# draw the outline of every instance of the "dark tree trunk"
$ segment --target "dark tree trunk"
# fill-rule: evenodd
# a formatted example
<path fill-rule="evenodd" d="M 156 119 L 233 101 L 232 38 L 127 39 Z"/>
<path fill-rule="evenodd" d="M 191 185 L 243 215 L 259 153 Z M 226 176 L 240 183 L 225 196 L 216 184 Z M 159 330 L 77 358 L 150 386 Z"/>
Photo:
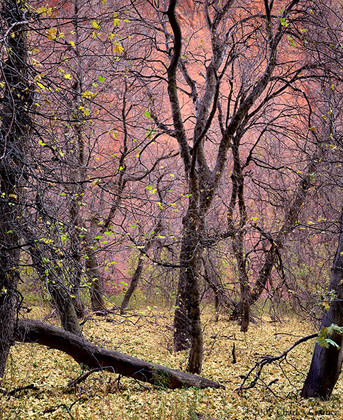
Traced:
<path fill-rule="evenodd" d="M 184 228 L 180 256 L 180 271 L 174 323 L 174 351 L 180 351 L 191 347 L 187 370 L 193 373 L 200 373 L 202 365 L 203 345 L 203 341 L 200 316 L 200 298 L 199 275 L 199 270 L 201 262 L 201 247 L 199 241 L 199 224 L 197 215 L 193 212 L 188 211 L 184 219 Z"/>
<path fill-rule="evenodd" d="M 86 261 L 86 267 L 88 278 L 91 283 L 90 288 L 91 308 L 93 312 L 102 313 L 106 313 L 106 306 L 104 301 L 103 292 L 103 287 L 98 267 L 97 257 L 94 251 L 90 250 L 88 254 L 88 257 Z"/>
<path fill-rule="evenodd" d="M 97 256 L 97 250 L 92 249 L 92 245 L 97 233 L 98 223 L 98 217 L 92 215 L 90 222 L 90 231 L 88 236 L 87 234 L 87 250 L 86 269 L 86 273 L 90 282 L 90 291 L 91 307 L 93 311 L 99 314 L 106 312 L 106 306 L 104 301 L 103 292 L 103 283 L 99 268 Z"/>
<path fill-rule="evenodd" d="M 313 397 L 318 397 L 324 399 L 329 398 L 341 372 L 343 357 L 343 336 L 337 333 L 333 333 L 329 338 L 338 344 L 339 348 L 331 345 L 327 348 L 316 343 L 310 368 L 302 390 L 302 396 L 306 398 Z M 334 260 L 330 278 L 329 292 L 335 293 L 335 298 L 326 314 L 324 316 L 322 322 L 321 327 L 328 327 L 333 324 L 343 327 L 343 308 L 342 304 L 343 296 L 343 286 L 342 282 L 343 276 L 343 230 L 342 226 L 343 220 L 343 213 L 342 211 L 341 224 L 341 228 L 337 251 Z"/>
<path fill-rule="evenodd" d="M 53 305 L 56 309 L 62 326 L 65 330 L 77 334 L 81 336 L 82 332 L 72 298 L 70 296 L 69 290 L 61 283 L 60 279 L 63 278 L 63 274 L 60 269 L 55 268 L 51 274 L 52 278 L 47 275 L 45 267 L 43 264 L 44 253 L 39 249 L 36 242 L 35 245 L 28 248 L 32 259 L 33 264 L 43 283 L 47 285 L 47 288 L 53 300 Z M 34 234 L 25 229 L 24 233 L 28 242 L 34 240 Z"/>
<path fill-rule="evenodd" d="M 77 313 L 73 301 L 67 288 L 57 280 L 50 280 L 48 284 L 48 289 L 58 313 L 62 326 L 64 330 L 78 335 L 82 335 L 82 331 L 79 323 Z"/>
<path fill-rule="evenodd" d="M 18 321 L 16 340 L 22 342 L 33 342 L 52 348 L 60 350 L 68 354 L 77 362 L 92 368 L 102 367 L 106 370 L 155 385 L 173 389 L 189 387 L 204 388 L 219 388 L 223 387 L 219 383 L 197 376 L 178 371 L 148 362 L 111 350 L 100 348 L 78 336 L 74 334 L 66 332 L 61 329 L 54 326 L 33 320 L 22 320 Z"/>
<path fill-rule="evenodd" d="M 26 2 L 19 0 L 2 0 L 0 12 L 2 25 L 1 37 L 2 41 L 2 59 L 6 59 L 2 62 L 0 77 L 4 86 L 4 92 L 0 105 L 0 228 L 0 378 L 3 377 L 9 351 L 13 341 L 13 335 L 16 317 L 16 313 L 19 308 L 20 299 L 17 290 L 19 261 L 20 257 L 20 226 L 22 215 L 22 189 L 25 179 L 23 175 L 25 148 L 29 137 L 32 122 L 29 116 L 29 111 L 33 101 L 33 93 L 30 85 L 27 67 L 27 38 L 26 27 L 27 21 L 24 15 L 27 11 Z"/>

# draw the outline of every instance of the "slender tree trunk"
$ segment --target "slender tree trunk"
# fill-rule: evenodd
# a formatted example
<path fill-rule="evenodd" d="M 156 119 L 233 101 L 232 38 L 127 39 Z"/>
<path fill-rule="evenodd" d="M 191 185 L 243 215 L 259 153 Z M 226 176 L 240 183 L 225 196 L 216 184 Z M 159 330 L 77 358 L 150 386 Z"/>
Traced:
<path fill-rule="evenodd" d="M 80 287 L 82 275 L 84 272 L 82 265 L 82 256 L 81 241 L 79 236 L 81 232 L 82 222 L 80 212 L 80 207 L 76 200 L 82 200 L 82 193 L 79 192 L 80 188 L 76 188 L 72 195 L 69 212 L 70 211 L 72 231 L 70 237 L 70 250 L 72 258 L 71 283 L 71 294 L 77 315 L 80 319 L 84 316 L 85 308 L 80 295 Z"/>
<path fill-rule="evenodd" d="M 318 156 L 314 155 L 308 166 L 307 170 L 303 178 L 299 184 L 295 192 L 293 201 L 285 213 L 284 222 L 282 226 L 274 238 L 268 237 L 271 242 L 270 248 L 266 251 L 263 264 L 253 287 L 249 287 L 249 280 L 248 275 L 242 264 L 242 258 L 239 253 L 235 253 L 240 278 L 241 300 L 236 305 L 231 315 L 231 319 L 241 321 L 242 331 L 248 329 L 247 312 L 251 312 L 250 307 L 258 301 L 265 290 L 275 264 L 279 258 L 277 252 L 281 250 L 285 245 L 290 233 L 295 229 L 300 212 L 307 197 L 312 183 L 313 173 L 316 173 L 320 160 Z M 237 181 L 237 195 L 239 195 L 239 186 Z M 232 223 L 232 214 L 229 223 Z M 233 241 L 237 241 L 237 236 Z M 322 155 L 321 150 L 318 154 Z M 245 321 L 242 320 L 245 316 Z"/>
<path fill-rule="evenodd" d="M 29 116 L 29 111 L 33 101 L 33 93 L 30 87 L 27 63 L 27 36 L 26 29 L 27 21 L 25 15 L 28 11 L 25 2 L 20 0 L 3 0 L 1 5 L 0 14 L 2 25 L 2 38 L 0 79 L 4 86 L 4 94 L 0 106 L 0 230 L 0 379 L 4 374 L 8 354 L 13 341 L 13 335 L 16 319 L 16 315 L 20 302 L 19 295 L 17 291 L 19 258 L 20 258 L 20 221 L 22 217 L 22 208 L 21 204 L 23 183 L 25 179 L 23 175 L 25 147 L 29 138 L 32 122 Z"/>
<path fill-rule="evenodd" d="M 139 257 L 137 266 L 132 278 L 130 285 L 126 292 L 121 305 L 121 313 L 122 315 L 125 311 L 133 294 L 137 287 L 143 270 L 144 261 L 144 257 L 151 247 L 156 237 L 160 233 L 162 229 L 162 225 L 161 220 L 159 220 L 154 230 L 154 233 L 144 247 Z"/>
<path fill-rule="evenodd" d="M 91 305 L 92 311 L 96 312 L 100 314 L 106 312 L 106 306 L 104 301 L 103 294 L 104 289 L 101 274 L 99 271 L 99 267 L 97 257 L 97 250 L 92 249 L 92 244 L 96 235 L 98 226 L 98 217 L 92 215 L 90 222 L 90 230 L 87 236 L 87 250 L 86 269 L 86 273 L 90 282 L 90 293 Z"/>
<path fill-rule="evenodd" d="M 306 398 L 313 397 L 318 397 L 324 399 L 329 398 L 341 372 L 343 357 L 343 338 L 342 334 L 334 333 L 329 338 L 338 344 L 339 348 L 330 345 L 326 348 L 316 343 L 310 368 L 302 390 L 302 396 Z M 328 327 L 333 324 L 343 327 L 343 308 L 342 304 L 343 298 L 343 286 L 342 282 L 343 276 L 343 212 L 342 210 L 341 223 L 341 227 L 337 251 L 334 260 L 330 278 L 329 292 L 335 295 L 334 301 L 330 303 L 330 308 L 324 316 L 320 327 Z"/>
<path fill-rule="evenodd" d="M 144 265 L 143 256 L 142 252 L 139 257 L 137 266 L 134 273 L 130 283 L 130 285 L 125 294 L 121 305 L 120 314 L 124 314 L 127 307 L 132 296 L 138 285 L 143 269 L 143 263 Z"/>

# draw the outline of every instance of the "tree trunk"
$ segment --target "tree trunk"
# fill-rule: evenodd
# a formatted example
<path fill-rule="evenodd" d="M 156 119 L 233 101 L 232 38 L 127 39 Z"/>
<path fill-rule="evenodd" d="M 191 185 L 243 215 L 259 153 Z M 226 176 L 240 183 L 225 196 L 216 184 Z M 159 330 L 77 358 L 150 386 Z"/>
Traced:
<path fill-rule="evenodd" d="M 199 241 L 199 226 L 197 222 L 198 217 L 189 210 L 184 219 L 184 228 L 180 256 L 180 271 L 175 313 L 174 324 L 174 351 L 180 351 L 191 347 L 187 370 L 193 373 L 201 373 L 203 350 L 203 341 L 200 316 L 200 299 L 199 276 L 199 269 L 201 262 L 201 249 Z"/>
<path fill-rule="evenodd" d="M 162 229 L 162 225 L 161 220 L 159 220 L 154 230 L 154 232 L 140 254 L 137 266 L 132 278 L 130 285 L 124 296 L 121 306 L 121 314 L 124 314 L 125 311 L 133 294 L 137 287 L 143 270 L 144 258 L 145 254 L 149 251 L 155 239 Z"/>
<path fill-rule="evenodd" d="M 331 345 L 327 348 L 316 343 L 310 368 L 302 390 L 302 397 L 308 398 L 311 397 L 318 397 L 324 399 L 329 398 L 341 372 L 343 357 L 343 335 L 334 332 L 329 338 L 338 344 L 339 348 Z M 343 276 L 343 212 L 342 210 L 341 223 L 341 227 L 338 246 L 332 269 L 330 278 L 329 293 L 334 294 L 335 298 L 326 314 L 324 316 L 320 327 L 328 327 L 333 324 L 343 327 L 343 308 L 342 304 L 343 296 L 343 286 L 342 282 Z"/>
<path fill-rule="evenodd" d="M 63 328 L 66 331 L 73 333 L 77 335 L 82 335 L 82 331 L 79 323 L 77 313 L 72 299 L 68 290 L 59 280 L 49 280 L 48 285 L 48 290 L 53 300 L 55 308 L 56 308 Z"/>
<path fill-rule="evenodd" d="M 106 313 L 106 307 L 103 296 L 103 287 L 99 272 L 97 258 L 96 254 L 94 250 L 89 250 L 86 261 L 86 268 L 88 277 L 90 282 L 91 282 L 90 286 L 90 290 L 91 306 L 93 312 L 102 313 Z"/>
<path fill-rule="evenodd" d="M 221 388 L 222 386 L 217 382 L 193 375 L 178 371 L 159 365 L 151 363 L 111 350 L 100 348 L 78 336 L 74 334 L 66 332 L 59 328 L 48 324 L 33 320 L 25 320 L 21 319 L 18 323 L 16 336 L 16 340 L 22 342 L 34 342 L 52 348 L 60 350 L 68 354 L 77 362 L 91 368 L 103 367 L 106 370 L 125 376 L 131 377 L 141 381 L 147 382 L 157 386 L 167 387 L 172 389 L 189 387 L 204 388 Z"/>
<path fill-rule="evenodd" d="M 246 276 L 249 282 L 248 274 L 243 270 L 240 274 L 240 279 L 244 279 L 242 283 L 240 280 L 241 290 L 241 300 L 236 305 L 230 318 L 234 320 L 241 320 L 242 329 L 247 330 L 249 325 L 248 316 L 248 312 L 250 313 L 250 307 L 258 301 L 263 293 L 266 289 L 267 284 L 270 279 L 274 266 L 278 260 L 278 253 L 285 245 L 289 235 L 296 227 L 298 218 L 309 191 L 312 184 L 313 173 L 317 171 L 320 160 L 315 153 L 308 165 L 306 172 L 296 189 L 293 200 L 290 207 L 286 210 L 283 225 L 273 239 L 271 235 L 263 235 L 271 241 L 270 248 L 266 251 L 263 264 L 253 287 L 249 286 L 245 287 L 246 281 L 244 278 Z M 239 271 L 240 273 L 240 262 L 242 259 L 239 255 L 235 253 Z M 240 173 L 239 165 L 237 165 L 237 172 Z M 232 223 L 232 214 L 228 224 Z M 239 187 L 237 183 L 237 191 Z"/>
<path fill-rule="evenodd" d="M 140 254 L 137 266 L 132 278 L 131 281 L 130 285 L 125 294 L 121 305 L 120 312 L 122 314 L 124 314 L 127 307 L 132 296 L 138 285 L 143 269 L 143 255 L 145 254 Z"/>
<path fill-rule="evenodd" d="M 92 311 L 96 312 L 100 314 L 106 312 L 106 307 L 103 296 L 103 283 L 99 269 L 98 261 L 97 256 L 97 250 L 94 250 L 92 246 L 97 233 L 98 223 L 98 216 L 92 215 L 90 222 L 90 233 L 86 236 L 87 240 L 87 247 L 86 272 L 90 282 L 90 293 L 91 305 Z"/>
<path fill-rule="evenodd" d="M 60 279 L 64 277 L 60 269 L 55 267 L 49 275 L 46 272 L 46 268 L 43 264 L 44 253 L 39 249 L 37 243 L 33 246 L 29 246 L 29 250 L 33 264 L 41 279 L 42 283 L 46 284 L 48 290 L 53 300 L 53 304 L 56 309 L 59 316 L 62 327 L 66 330 L 75 334 L 81 335 L 82 331 L 80 326 L 75 308 L 68 289 L 62 284 Z M 34 234 L 26 229 L 24 230 L 27 242 L 34 240 Z"/>
<path fill-rule="evenodd" d="M 0 105 L 0 212 L 1 216 L 0 221 L 0 378 L 3 377 L 9 351 L 13 341 L 13 335 L 16 317 L 20 302 L 17 286 L 19 276 L 18 270 L 20 255 L 20 227 L 22 216 L 22 189 L 25 179 L 23 174 L 25 149 L 30 133 L 32 122 L 29 116 L 29 112 L 33 102 L 33 94 L 27 69 L 27 38 L 25 14 L 27 10 L 26 2 L 19 0 L 2 0 L 0 14 L 2 24 L 1 28 L 2 46 L 2 62 L 0 75 L 4 90 Z"/>

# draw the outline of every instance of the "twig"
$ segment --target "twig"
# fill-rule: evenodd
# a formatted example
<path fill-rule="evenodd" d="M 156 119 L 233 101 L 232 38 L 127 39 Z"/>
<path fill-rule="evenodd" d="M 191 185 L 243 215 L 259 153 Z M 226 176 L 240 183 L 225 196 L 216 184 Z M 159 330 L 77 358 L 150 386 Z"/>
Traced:
<path fill-rule="evenodd" d="M 239 387 L 235 388 L 233 392 L 237 392 L 241 393 L 244 390 L 250 389 L 256 386 L 256 385 L 259 380 L 271 391 L 270 387 L 262 380 L 260 376 L 262 372 L 263 367 L 266 365 L 286 358 L 287 354 L 297 346 L 302 343 L 317 337 L 319 335 L 316 333 L 301 338 L 294 343 L 280 354 L 276 356 L 270 356 L 270 355 L 262 357 L 249 371 L 245 377 L 243 377 L 243 381 Z M 247 381 L 254 371 L 256 372 L 255 377 L 252 381 L 248 386 L 243 386 Z M 273 382 L 269 383 L 272 384 Z"/>
<path fill-rule="evenodd" d="M 114 368 L 110 366 L 106 366 L 108 367 L 100 367 L 94 368 L 82 374 L 77 378 L 73 380 L 68 383 L 67 388 L 71 388 L 79 384 L 85 380 L 92 374 L 99 371 L 110 370 L 114 373 Z"/>

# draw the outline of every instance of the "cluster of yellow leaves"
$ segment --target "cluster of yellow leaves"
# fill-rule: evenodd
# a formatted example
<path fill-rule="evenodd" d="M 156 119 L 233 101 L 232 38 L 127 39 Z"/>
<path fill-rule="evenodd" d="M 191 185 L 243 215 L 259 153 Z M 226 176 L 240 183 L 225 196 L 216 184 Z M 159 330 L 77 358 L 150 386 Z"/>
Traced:
<path fill-rule="evenodd" d="M 40 391 L 29 390 L 12 397 L 3 397 L 0 401 L 0 420 L 35 419 L 56 419 L 69 418 L 71 414 L 74 419 L 137 419 L 158 420 L 202 418 L 207 419 L 270 419 L 340 418 L 340 408 L 343 402 L 342 391 L 342 381 L 339 382 L 330 401 L 302 400 L 297 395 L 297 390 L 292 384 L 301 389 L 303 378 L 301 372 L 306 373 L 308 369 L 314 342 L 309 342 L 295 348 L 288 358 L 291 364 L 284 364 L 283 369 L 289 380 L 285 379 L 278 365 L 268 365 L 261 375 L 266 383 L 279 379 L 271 387 L 275 393 L 284 399 L 275 398 L 267 389 L 261 386 L 252 389 L 240 396 L 232 391 L 242 383 L 239 375 L 244 375 L 261 356 L 268 354 L 277 355 L 300 337 L 312 332 L 311 326 L 294 318 L 290 318 L 281 324 L 271 323 L 269 318 L 265 318 L 260 324 L 252 326 L 249 332 L 245 335 L 239 331 L 239 326 L 227 320 L 226 315 L 218 323 L 214 322 L 213 313 L 208 310 L 203 315 L 205 330 L 205 355 L 202 375 L 220 382 L 226 387 L 220 390 L 203 389 L 162 390 L 123 377 L 118 384 L 116 375 L 101 372 L 93 374 L 74 391 L 67 390 L 66 383 L 80 374 L 80 367 L 69 357 L 63 353 L 33 344 L 18 345 L 12 348 L 10 359 L 2 387 L 6 391 L 34 383 Z M 187 352 L 172 354 L 172 336 L 173 314 L 172 310 L 157 308 L 151 305 L 142 311 L 131 312 L 126 316 L 112 315 L 106 319 L 98 318 L 86 322 L 84 333 L 86 338 L 102 346 L 176 369 L 184 369 L 187 361 Z M 45 316 L 38 307 L 29 314 L 35 318 Z M 237 363 L 232 363 L 232 347 L 235 343 Z"/>
<path fill-rule="evenodd" d="M 37 14 L 41 14 L 43 18 L 44 17 L 53 17 L 56 15 L 53 12 L 53 11 L 52 7 L 44 6 L 37 8 L 36 11 Z"/>

